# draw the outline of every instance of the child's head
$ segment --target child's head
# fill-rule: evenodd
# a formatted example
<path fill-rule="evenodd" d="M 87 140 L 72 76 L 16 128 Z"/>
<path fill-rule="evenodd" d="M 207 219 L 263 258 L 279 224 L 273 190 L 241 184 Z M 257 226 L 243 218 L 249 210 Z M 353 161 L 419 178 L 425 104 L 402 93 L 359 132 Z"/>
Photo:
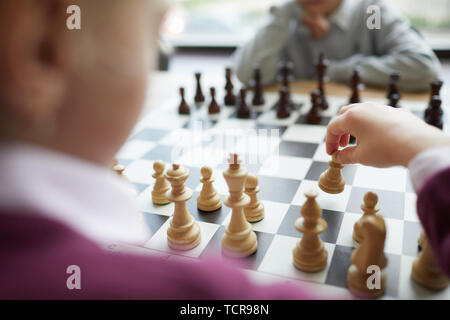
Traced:
<path fill-rule="evenodd" d="M 0 0 L 0 139 L 7 142 L 18 140 L 65 152 L 107 165 L 125 140 L 139 115 L 146 95 L 148 75 L 155 61 L 157 29 L 164 11 L 161 0 L 80 0 L 76 1 L 58 0 Z M 74 2 L 81 8 L 81 30 L 69 30 L 65 24 L 70 15 L 66 11 Z"/>
<path fill-rule="evenodd" d="M 343 0 L 297 0 L 304 10 L 310 14 L 327 16 L 333 12 L 338 8 L 342 1 Z"/>

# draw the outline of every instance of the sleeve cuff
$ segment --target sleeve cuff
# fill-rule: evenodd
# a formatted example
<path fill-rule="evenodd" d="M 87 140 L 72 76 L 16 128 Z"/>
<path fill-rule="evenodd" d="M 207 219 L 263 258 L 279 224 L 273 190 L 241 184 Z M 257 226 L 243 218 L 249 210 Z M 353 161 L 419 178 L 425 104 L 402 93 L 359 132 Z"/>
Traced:
<path fill-rule="evenodd" d="M 417 193 L 421 188 L 429 177 L 430 177 L 435 173 L 447 167 L 450 167 L 450 147 L 436 147 L 438 148 L 433 148 L 423 151 L 417 155 L 409 162 L 408 167 L 413 187 L 416 192 Z"/>

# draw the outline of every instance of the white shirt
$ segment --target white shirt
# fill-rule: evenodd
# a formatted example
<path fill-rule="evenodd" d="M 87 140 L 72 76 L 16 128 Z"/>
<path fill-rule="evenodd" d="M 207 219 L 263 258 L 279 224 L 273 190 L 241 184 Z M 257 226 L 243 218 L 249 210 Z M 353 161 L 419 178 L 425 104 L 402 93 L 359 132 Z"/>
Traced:
<path fill-rule="evenodd" d="M 102 245 L 119 242 L 134 244 L 142 244 L 150 238 L 150 233 L 138 208 L 135 191 L 119 176 L 113 171 L 96 164 L 64 154 L 24 144 L 13 144 L 9 145 L 0 145 L 0 210 L 28 213 L 43 216 L 61 222 Z"/>

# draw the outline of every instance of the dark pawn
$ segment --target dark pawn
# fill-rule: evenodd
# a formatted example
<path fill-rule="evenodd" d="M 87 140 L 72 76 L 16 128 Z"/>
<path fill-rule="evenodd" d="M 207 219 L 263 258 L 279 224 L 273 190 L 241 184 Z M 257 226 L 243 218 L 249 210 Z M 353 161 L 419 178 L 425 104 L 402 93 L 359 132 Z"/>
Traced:
<path fill-rule="evenodd" d="M 320 95 L 322 102 L 322 107 L 324 110 L 328 109 L 329 105 L 326 96 L 324 88 L 325 75 L 327 68 L 329 64 L 329 61 L 325 58 L 324 53 L 320 53 L 318 62 L 316 65 L 316 69 L 318 81 L 318 87 L 320 94 Z"/>
<path fill-rule="evenodd" d="M 432 106 L 431 107 L 433 97 L 436 96 L 440 96 L 440 91 L 443 84 L 443 81 L 439 80 L 434 80 L 430 82 L 431 91 L 430 100 L 428 106 L 425 111 L 424 115 L 424 119 L 426 119 L 428 111 L 429 110 L 431 110 Z"/>
<path fill-rule="evenodd" d="M 255 107 L 256 106 L 264 105 L 265 101 L 261 82 L 261 73 L 259 65 L 256 65 L 254 69 L 253 90 L 253 96 L 252 103 Z"/>
<path fill-rule="evenodd" d="M 396 93 L 392 94 L 389 100 L 389 104 L 388 105 L 394 108 L 400 108 L 400 105 L 398 104 L 400 99 L 400 95 Z"/>
<path fill-rule="evenodd" d="M 321 122 L 322 118 L 322 111 L 320 93 L 318 90 L 313 90 L 311 93 L 311 108 L 307 116 L 307 123 L 312 124 L 318 124 Z"/>
<path fill-rule="evenodd" d="M 208 107 L 208 113 L 211 114 L 215 114 L 220 112 L 220 107 L 217 103 L 215 97 L 215 89 L 216 88 L 212 87 L 210 88 L 211 100 L 211 101 Z"/>
<path fill-rule="evenodd" d="M 282 87 L 286 88 L 287 92 L 287 96 L 288 106 L 290 109 L 295 107 L 295 105 L 291 98 L 290 87 L 290 83 L 292 80 L 292 72 L 293 66 L 292 62 L 288 61 L 282 61 L 279 63 L 277 80 L 280 82 Z"/>
<path fill-rule="evenodd" d="M 200 81 L 201 79 L 201 73 L 195 73 L 196 83 L 196 93 L 194 99 L 195 103 L 198 104 L 203 103 L 205 100 L 205 98 L 203 94 Z"/>
<path fill-rule="evenodd" d="M 289 99 L 289 92 L 287 87 L 283 86 L 279 88 L 279 100 L 276 107 L 277 113 L 277 118 L 281 119 L 290 117 L 291 111 Z"/>
<path fill-rule="evenodd" d="M 439 96 L 433 96 L 431 100 L 431 108 L 427 113 L 427 115 L 425 119 L 425 122 L 442 130 L 443 128 L 443 124 L 442 119 L 443 111 L 441 107 L 441 100 Z"/>
<path fill-rule="evenodd" d="M 400 76 L 398 73 L 394 73 L 390 75 L 390 77 L 388 89 L 387 98 L 389 102 L 390 105 L 392 100 L 398 99 L 397 104 L 401 97 L 398 87 L 398 82 L 400 78 Z"/>
<path fill-rule="evenodd" d="M 251 117 L 251 111 L 248 106 L 246 102 L 246 88 L 241 88 L 240 91 L 240 96 L 238 100 L 237 113 L 237 117 L 240 118 L 247 119 Z"/>
<path fill-rule="evenodd" d="M 185 96 L 185 90 L 182 86 L 179 90 L 181 98 L 181 100 L 180 104 L 178 108 L 178 112 L 179 114 L 188 115 L 190 114 L 190 106 L 186 103 Z"/>
<path fill-rule="evenodd" d="M 231 79 L 232 77 L 232 72 L 231 68 L 226 68 L 226 84 L 225 86 L 226 94 L 224 98 L 224 104 L 227 106 L 235 106 L 236 104 L 236 96 L 233 91 L 234 87 L 234 86 Z"/>
<path fill-rule="evenodd" d="M 353 75 L 351 79 L 351 83 L 350 85 L 352 92 L 352 94 L 349 100 L 349 104 L 361 103 L 360 95 L 361 81 L 360 77 L 359 72 L 358 70 L 354 70 L 353 73 Z"/>

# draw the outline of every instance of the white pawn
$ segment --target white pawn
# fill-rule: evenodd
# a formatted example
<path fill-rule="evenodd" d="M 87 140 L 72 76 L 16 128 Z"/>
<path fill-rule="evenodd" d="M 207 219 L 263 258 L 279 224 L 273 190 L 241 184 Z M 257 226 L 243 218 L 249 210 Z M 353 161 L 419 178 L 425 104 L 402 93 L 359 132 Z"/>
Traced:
<path fill-rule="evenodd" d="M 322 173 L 319 179 L 319 187 L 325 192 L 332 194 L 336 194 L 341 193 L 344 189 L 346 183 L 341 170 L 345 167 L 337 160 L 337 152 L 332 154 L 332 160 L 328 162 L 329 166 L 328 170 Z"/>
<path fill-rule="evenodd" d="M 197 198 L 197 206 L 200 211 L 210 212 L 218 210 L 222 206 L 222 202 L 221 198 L 217 193 L 213 185 L 214 180 L 212 177 L 212 168 L 208 166 L 203 166 L 201 170 L 202 179 L 200 180 L 203 184 L 200 194 Z"/>
<path fill-rule="evenodd" d="M 362 223 L 366 218 L 370 216 L 374 216 L 379 210 L 377 206 L 378 198 L 378 197 L 375 193 L 371 192 L 367 192 L 364 197 L 364 202 L 361 206 L 361 208 L 364 213 L 362 217 L 355 223 L 354 228 L 353 237 L 355 241 L 360 242 L 361 242 L 362 238 L 363 238 Z"/>
<path fill-rule="evenodd" d="M 154 173 L 152 176 L 156 180 L 152 192 L 152 203 L 159 205 L 164 205 L 170 203 L 166 196 L 167 193 L 170 189 L 170 185 L 167 181 L 164 175 L 165 166 L 164 162 L 157 160 L 159 161 L 155 161 L 153 165 Z"/>
<path fill-rule="evenodd" d="M 257 194 L 260 190 L 258 183 L 258 178 L 253 174 L 249 172 L 245 185 L 245 192 L 250 198 L 250 202 L 248 206 L 244 207 L 244 211 L 247 221 L 252 222 L 256 222 L 261 221 L 264 217 L 265 210 L 264 209 L 264 205 L 257 199 Z"/>

